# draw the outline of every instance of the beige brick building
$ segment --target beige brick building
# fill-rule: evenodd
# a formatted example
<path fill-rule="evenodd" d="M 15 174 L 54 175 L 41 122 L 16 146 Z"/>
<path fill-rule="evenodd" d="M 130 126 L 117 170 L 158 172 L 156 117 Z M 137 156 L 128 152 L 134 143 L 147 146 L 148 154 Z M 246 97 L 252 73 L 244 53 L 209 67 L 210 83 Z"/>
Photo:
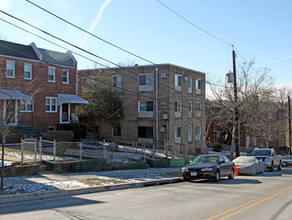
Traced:
<path fill-rule="evenodd" d="M 205 78 L 204 73 L 174 65 L 170 64 L 162 64 L 158 65 L 153 65 L 137 66 L 118 68 L 110 68 L 79 70 L 78 72 L 83 81 L 83 83 L 93 77 L 104 77 L 111 81 L 112 86 L 116 87 L 121 92 L 122 102 L 124 109 L 124 117 L 120 122 L 120 126 L 113 128 L 110 125 L 98 124 L 98 131 L 103 138 L 108 138 L 113 140 L 128 141 L 151 144 L 161 147 L 167 145 L 170 151 L 184 153 L 200 153 L 202 148 L 202 137 L 204 137 L 204 122 Z"/>

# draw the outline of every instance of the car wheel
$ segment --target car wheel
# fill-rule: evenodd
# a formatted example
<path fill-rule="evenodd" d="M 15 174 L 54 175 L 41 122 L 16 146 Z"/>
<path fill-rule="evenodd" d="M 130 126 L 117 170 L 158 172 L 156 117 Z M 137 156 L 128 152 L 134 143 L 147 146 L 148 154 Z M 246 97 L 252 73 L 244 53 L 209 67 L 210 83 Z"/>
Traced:
<path fill-rule="evenodd" d="M 214 180 L 215 182 L 219 182 L 220 180 L 220 172 L 218 169 L 215 174 Z"/>
<path fill-rule="evenodd" d="M 274 166 L 273 161 L 269 170 L 271 172 L 273 172 L 274 168 Z"/>
<path fill-rule="evenodd" d="M 228 177 L 229 181 L 230 180 L 234 179 L 234 169 L 232 169 L 230 175 Z"/>
<path fill-rule="evenodd" d="M 188 177 L 183 177 L 183 180 L 186 181 L 190 181 L 190 178 Z"/>
<path fill-rule="evenodd" d="M 280 163 L 277 169 L 279 170 L 277 171 L 281 171 L 282 170 L 282 166 L 281 163 Z"/>

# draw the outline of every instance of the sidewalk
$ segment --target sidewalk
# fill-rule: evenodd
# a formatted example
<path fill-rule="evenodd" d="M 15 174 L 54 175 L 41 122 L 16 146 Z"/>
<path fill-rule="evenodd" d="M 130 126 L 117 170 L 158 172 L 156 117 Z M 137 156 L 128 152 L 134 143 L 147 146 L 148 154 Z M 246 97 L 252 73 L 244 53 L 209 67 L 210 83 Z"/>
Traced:
<path fill-rule="evenodd" d="M 4 179 L 4 192 L 0 193 L 0 204 L 10 203 L 40 199 L 51 198 L 63 196 L 70 196 L 74 195 L 104 191 L 139 187 L 162 184 L 177 182 L 181 180 L 180 167 L 173 168 L 153 168 L 137 170 L 123 170 L 103 171 L 97 172 L 61 174 L 59 173 L 44 172 L 37 176 L 13 177 L 8 177 Z"/>

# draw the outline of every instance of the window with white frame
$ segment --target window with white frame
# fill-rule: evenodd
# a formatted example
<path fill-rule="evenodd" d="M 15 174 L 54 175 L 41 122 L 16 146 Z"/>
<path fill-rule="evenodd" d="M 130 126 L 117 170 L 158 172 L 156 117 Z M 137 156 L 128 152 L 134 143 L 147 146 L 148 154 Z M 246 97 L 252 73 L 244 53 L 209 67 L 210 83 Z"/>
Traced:
<path fill-rule="evenodd" d="M 153 86 L 154 84 L 154 77 L 153 73 L 149 74 L 139 74 L 139 86 Z"/>
<path fill-rule="evenodd" d="M 48 70 L 48 82 L 55 82 L 55 67 L 49 67 Z"/>
<path fill-rule="evenodd" d="M 181 112 L 182 110 L 181 101 L 175 101 L 175 112 Z"/>
<path fill-rule="evenodd" d="M 113 87 L 120 89 L 118 90 L 121 91 L 122 85 L 122 77 L 120 76 L 112 76 L 112 83 Z"/>
<path fill-rule="evenodd" d="M 201 106 L 201 102 L 196 102 L 196 115 L 197 117 L 201 117 L 202 110 Z"/>
<path fill-rule="evenodd" d="M 65 84 L 69 84 L 69 70 L 67 69 L 63 69 L 62 72 L 62 83 Z"/>
<path fill-rule="evenodd" d="M 20 111 L 23 112 L 33 112 L 33 99 L 26 99 L 24 100 L 20 100 Z"/>
<path fill-rule="evenodd" d="M 268 112 L 268 119 L 271 120 L 273 119 L 273 113 L 272 112 Z"/>
<path fill-rule="evenodd" d="M 192 102 L 190 101 L 186 102 L 188 103 L 188 117 L 192 117 Z"/>
<path fill-rule="evenodd" d="M 177 91 L 181 91 L 182 83 L 182 76 L 179 74 L 175 74 L 175 90 Z"/>
<path fill-rule="evenodd" d="M 24 79 L 29 80 L 33 79 L 32 78 L 32 64 L 25 63 L 24 66 Z"/>
<path fill-rule="evenodd" d="M 7 60 L 6 63 L 6 77 L 9 78 L 15 78 L 15 61 Z"/>
<path fill-rule="evenodd" d="M 46 97 L 46 112 L 57 112 L 57 98 L 53 97 Z"/>
<path fill-rule="evenodd" d="M 193 78 L 189 77 L 188 86 L 188 93 L 192 93 L 192 87 L 193 87 L 192 83 L 192 79 Z"/>
<path fill-rule="evenodd" d="M 196 94 L 201 94 L 202 91 L 200 90 L 202 89 L 201 86 L 201 80 L 200 79 L 196 79 Z"/>
<path fill-rule="evenodd" d="M 192 126 L 190 126 L 192 125 L 188 126 L 188 142 L 192 142 Z"/>
<path fill-rule="evenodd" d="M 196 128 L 196 141 L 200 141 L 201 139 L 201 125 L 197 125 Z"/>
<path fill-rule="evenodd" d="M 181 143 L 181 136 L 182 138 L 181 133 L 181 127 L 175 127 L 175 131 L 174 129 L 175 133 L 174 135 L 175 139 L 175 143 Z"/>
<path fill-rule="evenodd" d="M 139 101 L 138 104 L 139 112 L 153 112 L 153 101 Z"/>

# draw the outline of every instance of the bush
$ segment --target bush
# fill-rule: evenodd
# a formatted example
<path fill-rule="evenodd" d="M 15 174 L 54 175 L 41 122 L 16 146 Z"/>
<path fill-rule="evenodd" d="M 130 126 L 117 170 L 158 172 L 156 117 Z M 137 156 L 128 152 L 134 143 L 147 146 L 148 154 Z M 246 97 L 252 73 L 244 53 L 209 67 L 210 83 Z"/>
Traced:
<path fill-rule="evenodd" d="M 72 142 L 74 139 L 74 133 L 71 131 L 67 131 L 63 130 L 65 131 L 48 131 L 46 134 L 46 139 L 50 141 L 56 140 L 58 142 Z"/>
<path fill-rule="evenodd" d="M 73 132 L 74 134 L 74 139 L 77 140 L 82 139 L 80 138 L 85 138 L 85 137 L 87 133 L 88 129 L 87 125 L 82 124 L 78 123 L 70 123 L 66 124 L 58 124 L 56 127 L 57 130 L 68 130 Z"/>

